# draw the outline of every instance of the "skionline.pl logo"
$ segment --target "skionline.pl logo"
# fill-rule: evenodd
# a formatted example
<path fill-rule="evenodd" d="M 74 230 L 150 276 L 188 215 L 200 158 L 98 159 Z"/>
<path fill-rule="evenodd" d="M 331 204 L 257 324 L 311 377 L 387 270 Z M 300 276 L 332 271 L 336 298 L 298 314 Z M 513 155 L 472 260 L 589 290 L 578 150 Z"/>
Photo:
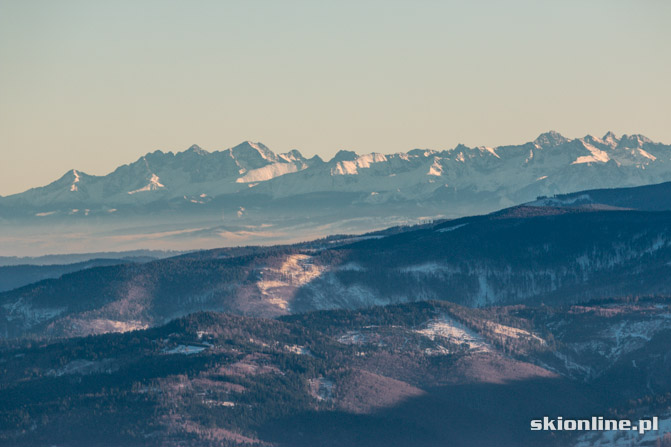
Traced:
<path fill-rule="evenodd" d="M 649 419 L 641 419 L 634 423 L 631 420 L 625 419 L 618 420 L 614 419 L 605 419 L 601 416 L 588 419 L 565 419 L 561 416 L 556 418 L 550 418 L 546 416 L 542 419 L 538 419 L 530 421 L 530 429 L 533 431 L 608 431 L 616 430 L 623 431 L 638 431 L 639 434 L 643 434 L 649 431 L 654 431 L 658 430 L 658 417 L 653 417 Z"/>

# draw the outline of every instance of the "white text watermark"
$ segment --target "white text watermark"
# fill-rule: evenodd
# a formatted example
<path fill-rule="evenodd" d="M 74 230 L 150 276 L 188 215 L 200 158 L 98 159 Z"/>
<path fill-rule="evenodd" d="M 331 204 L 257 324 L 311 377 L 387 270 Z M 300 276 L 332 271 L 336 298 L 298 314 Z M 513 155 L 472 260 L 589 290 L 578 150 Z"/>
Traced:
<path fill-rule="evenodd" d="M 624 419 L 607 419 L 601 416 L 587 419 L 564 419 L 562 416 L 555 418 L 544 417 L 543 419 L 535 419 L 530 422 L 530 429 L 533 431 L 610 431 L 614 430 L 623 431 L 637 431 L 640 435 L 650 431 L 654 431 L 658 430 L 658 417 L 654 417 L 647 419 L 634 420 Z"/>

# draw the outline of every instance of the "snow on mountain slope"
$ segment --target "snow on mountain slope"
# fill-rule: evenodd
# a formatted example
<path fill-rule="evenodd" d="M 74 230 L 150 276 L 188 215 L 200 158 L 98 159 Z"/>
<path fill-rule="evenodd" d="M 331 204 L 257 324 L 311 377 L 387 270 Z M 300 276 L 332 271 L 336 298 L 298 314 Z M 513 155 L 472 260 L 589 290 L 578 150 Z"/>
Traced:
<path fill-rule="evenodd" d="M 492 349 L 481 335 L 447 315 L 444 315 L 439 318 L 427 322 L 424 327 L 414 331 L 434 341 L 437 337 L 446 339 L 453 343 L 468 345 L 469 349 L 479 352 L 481 351 L 486 352 Z"/>
<path fill-rule="evenodd" d="M 260 293 L 267 302 L 281 309 L 281 312 L 289 312 L 291 309 L 291 302 L 299 287 L 303 286 L 321 275 L 325 268 L 314 264 L 311 257 L 303 254 L 296 254 L 286 257 L 279 268 L 263 268 L 259 273 L 260 278 L 256 283 Z"/>
<path fill-rule="evenodd" d="M 294 175 L 275 178 L 264 187 L 256 187 L 280 198 L 313 191 L 326 191 L 375 192 L 380 195 L 376 201 L 396 199 L 426 200 L 442 189 L 452 190 L 457 195 L 472 192 L 481 192 L 496 196 L 501 204 L 512 204 L 538 196 L 576 190 L 610 186 L 635 185 L 665 181 L 671 178 L 667 168 L 671 158 L 671 149 L 667 146 L 653 143 L 646 139 L 636 138 L 642 146 L 633 150 L 611 145 L 598 138 L 588 137 L 570 140 L 552 132 L 542 135 L 532 143 L 519 146 L 469 148 L 462 145 L 441 152 L 416 150 L 403 154 L 392 154 L 383 158 L 376 154 L 339 156 L 327 163 Z M 623 140 L 631 141 L 626 135 Z"/>
<path fill-rule="evenodd" d="M 122 166 L 105 176 L 91 176 L 76 170 L 69 171 L 60 179 L 46 186 L 29 190 L 24 193 L 0 199 L 3 204 L 25 206 L 49 206 L 57 209 L 62 206 L 76 204 L 111 208 L 125 205 L 204 195 L 215 197 L 223 193 L 233 193 L 249 188 L 241 183 L 256 181 L 265 181 L 277 176 L 305 169 L 310 162 L 296 151 L 278 156 L 260 143 L 245 142 L 225 151 L 208 152 L 195 145 L 183 152 L 177 153 L 157 151 L 144 155 L 133 163 Z"/>
<path fill-rule="evenodd" d="M 266 181 L 276 177 L 295 172 L 306 168 L 308 166 L 304 163 L 299 161 L 295 163 L 293 160 L 288 162 L 276 162 L 260 168 L 253 169 L 247 172 L 241 177 L 236 180 L 237 183 L 246 183 Z M 288 159 L 282 158 L 283 161 Z"/>
<path fill-rule="evenodd" d="M 441 188 L 450 188 L 457 194 L 464 191 L 485 192 L 509 203 L 532 199 L 533 194 L 552 194 L 599 187 L 637 185 L 671 180 L 671 146 L 656 143 L 639 135 L 617 137 L 610 132 L 600 139 L 592 136 L 570 140 L 555 132 L 547 132 L 528 144 L 512 146 L 470 148 L 462 145 L 443 151 L 419 150 L 387 155 L 376 153 L 360 155 L 350 151 L 341 151 L 330 161 L 324 162 L 317 157 L 308 160 L 297 151 L 277 155 L 261 143 L 244 142 L 224 151 L 208 152 L 194 145 L 186 151 L 178 153 L 155 151 L 105 176 L 90 176 L 74 169 L 52 184 L 0 199 L 0 204 L 7 205 L 60 207 L 75 204 L 99 205 L 115 208 L 119 205 L 174 199 L 205 194 L 210 197 L 249 191 L 283 197 L 323 191 L 334 192 L 378 193 L 377 202 L 395 199 L 429 200 Z M 135 194 L 148 191 L 153 194 Z"/>
<path fill-rule="evenodd" d="M 638 305 L 625 305 L 617 307 L 583 305 L 571 307 L 567 314 L 554 316 L 548 321 L 543 322 L 543 326 L 552 332 L 556 340 L 561 342 L 561 348 L 553 354 L 553 358 L 547 359 L 545 365 L 558 372 L 583 380 L 598 378 L 613 365 L 623 362 L 637 369 L 645 362 L 636 363 L 641 354 L 639 350 L 643 349 L 655 338 L 671 331 L 671 316 L 668 305 L 660 304 Z"/>
<path fill-rule="evenodd" d="M 128 194 L 135 194 L 139 192 L 149 191 L 153 191 L 166 187 L 160 183 L 160 179 L 156 174 L 152 174 L 148 184 L 143 187 L 133 191 L 129 191 Z"/>
<path fill-rule="evenodd" d="M 606 152 L 590 144 L 583 141 L 583 145 L 588 149 L 591 155 L 587 156 L 581 156 L 576 159 L 572 164 L 588 163 L 597 162 L 604 163 L 609 162 L 610 158 Z"/>
<path fill-rule="evenodd" d="M 75 192 L 79 190 L 78 189 L 77 183 L 79 183 L 80 179 L 78 172 L 75 170 L 72 171 L 72 172 L 74 176 L 73 182 L 71 186 L 70 185 L 70 190 L 71 192 Z"/>
<path fill-rule="evenodd" d="M 610 133 L 601 138 L 590 136 L 570 140 L 555 132 L 548 132 L 523 145 L 473 148 L 461 145 L 445 150 L 415 149 L 405 153 L 385 154 L 374 152 L 363 154 L 342 150 L 327 162 L 316 156 L 309 159 L 296 150 L 277 155 L 261 143 L 244 142 L 227 150 L 208 152 L 195 145 L 179 153 L 155 151 L 104 176 L 93 176 L 73 169 L 51 184 L 0 199 L 0 220 L 7 223 L 6 240 L 0 239 L 8 250 L 32 250 L 44 230 L 31 228 L 47 224 L 67 234 L 59 245 L 52 237 L 43 250 L 72 251 L 72 240 L 83 241 L 82 235 L 90 235 L 86 243 L 100 250 L 119 249 L 115 244 L 136 240 L 148 247 L 160 249 L 181 249 L 245 243 L 263 243 L 322 236 L 337 231 L 363 232 L 398 224 L 411 224 L 422 220 L 480 214 L 530 201 L 540 196 L 551 196 L 583 190 L 643 185 L 671 181 L 671 146 L 653 142 L 639 135 L 617 137 Z M 101 232 L 92 236 L 92 221 Z"/>

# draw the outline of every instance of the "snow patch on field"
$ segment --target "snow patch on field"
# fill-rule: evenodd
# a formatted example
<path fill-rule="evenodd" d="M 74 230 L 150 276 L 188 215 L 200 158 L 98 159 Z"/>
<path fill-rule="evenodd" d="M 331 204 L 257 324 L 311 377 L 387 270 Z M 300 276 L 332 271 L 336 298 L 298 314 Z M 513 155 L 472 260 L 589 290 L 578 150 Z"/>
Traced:
<path fill-rule="evenodd" d="M 545 340 L 533 333 L 525 330 L 513 327 L 503 325 L 489 321 L 485 323 L 487 328 L 497 334 L 512 338 L 521 339 L 519 338 L 528 339 L 533 339 L 537 341 L 542 345 L 546 344 Z"/>
<path fill-rule="evenodd" d="M 467 225 L 468 224 L 460 224 L 452 227 L 442 228 L 435 231 L 439 232 L 450 232 L 463 227 Z"/>
<path fill-rule="evenodd" d="M 18 319 L 23 319 L 25 327 L 31 327 L 54 318 L 63 313 L 67 308 L 34 308 L 30 303 L 26 303 L 23 298 L 21 298 L 13 303 L 4 304 L 2 307 L 7 311 L 5 317 L 9 322 Z"/>
<path fill-rule="evenodd" d="M 413 331 L 428 338 L 433 341 L 438 337 L 446 339 L 452 343 L 459 344 L 468 344 L 471 350 L 483 352 L 490 351 L 490 347 L 483 337 L 463 324 L 448 316 L 444 315 L 439 318 L 427 322 L 423 328 Z"/>
<path fill-rule="evenodd" d="M 475 297 L 474 304 L 477 306 L 483 306 L 495 301 L 496 301 L 497 295 L 495 291 L 491 287 L 487 279 L 487 274 L 484 272 L 480 272 L 478 275 L 478 282 L 479 288 L 476 296 Z"/>
<path fill-rule="evenodd" d="M 432 348 L 425 348 L 424 350 L 424 354 L 428 356 L 439 356 L 446 355 L 450 354 L 450 351 L 445 347 L 441 345 L 438 345 Z"/>
<path fill-rule="evenodd" d="M 663 318 L 647 321 L 623 321 L 618 324 L 610 326 L 599 334 L 602 339 L 608 341 L 613 341 L 609 351 L 603 353 L 610 359 L 616 359 L 643 346 L 645 343 L 649 342 L 656 333 L 662 330 L 671 328 L 671 322 L 669 319 L 669 314 L 662 314 Z"/>
<path fill-rule="evenodd" d="M 365 268 L 364 268 L 360 265 L 356 263 L 350 262 L 351 263 L 344 264 L 337 267 L 338 272 L 339 271 L 355 271 L 360 272 L 365 271 Z"/>
<path fill-rule="evenodd" d="M 312 257 L 302 254 L 295 254 L 287 257 L 278 269 L 268 268 L 262 269 L 260 273 L 261 278 L 256 284 L 265 301 L 279 308 L 284 311 L 290 311 L 290 302 L 298 288 L 312 281 L 320 276 L 324 272 L 325 268 L 312 262 Z"/>
<path fill-rule="evenodd" d="M 121 321 L 102 318 L 88 319 L 73 318 L 70 322 L 68 332 L 73 336 L 78 336 L 109 333 L 120 333 L 149 328 L 148 323 L 137 320 L 130 320 Z"/>
<path fill-rule="evenodd" d="M 310 350 L 303 346 L 295 345 L 285 345 L 285 349 L 289 352 L 300 355 L 305 355 L 312 356 L 312 354 Z"/>
<path fill-rule="evenodd" d="M 626 356 L 643 348 L 660 332 L 671 329 L 671 315 L 667 312 L 661 312 L 655 316 L 645 315 L 644 319 L 621 319 L 616 309 L 610 309 L 614 312 L 608 313 L 608 308 L 600 310 L 600 316 L 603 320 L 598 327 L 590 328 L 588 337 L 583 336 L 577 340 L 573 335 L 574 330 L 583 330 L 572 325 L 567 326 L 564 334 L 558 334 L 562 344 L 562 349 L 553 353 L 563 366 L 568 375 L 584 379 L 592 379 L 599 376 Z M 575 313 L 592 312 L 592 308 L 575 307 Z M 632 367 L 637 368 L 636 359 L 631 359 Z"/>
<path fill-rule="evenodd" d="M 207 349 L 207 347 L 203 346 L 184 345 L 180 344 L 173 348 L 169 349 L 165 349 L 163 352 L 166 354 L 177 354 L 190 355 L 199 353 Z"/>
<path fill-rule="evenodd" d="M 400 273 L 404 273 L 423 274 L 427 275 L 445 273 L 459 273 L 462 271 L 457 267 L 435 263 L 425 263 L 423 264 L 414 265 L 406 267 L 400 269 Z"/>
<path fill-rule="evenodd" d="M 308 381 L 309 391 L 312 396 L 319 401 L 332 401 L 334 392 L 334 382 L 331 380 L 324 377 L 320 377 L 315 379 L 309 379 Z"/>
<path fill-rule="evenodd" d="M 355 344 L 357 345 L 362 344 L 366 342 L 366 336 L 358 331 L 349 331 L 337 338 L 339 343 L 351 345 Z"/>
<path fill-rule="evenodd" d="M 652 242 L 651 247 L 644 251 L 647 253 L 652 253 L 659 250 L 667 245 L 667 239 L 660 235 L 658 235 L 656 239 Z"/>

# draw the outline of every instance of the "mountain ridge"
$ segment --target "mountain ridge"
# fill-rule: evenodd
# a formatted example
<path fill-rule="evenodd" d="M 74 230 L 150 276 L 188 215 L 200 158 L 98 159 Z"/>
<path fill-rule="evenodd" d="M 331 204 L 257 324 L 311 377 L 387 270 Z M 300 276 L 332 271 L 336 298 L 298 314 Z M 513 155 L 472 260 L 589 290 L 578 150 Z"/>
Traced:
<path fill-rule="evenodd" d="M 389 229 L 357 236 L 335 236 L 303 243 L 266 247 L 254 246 L 197 251 L 146 263 L 128 263 L 83 270 L 0 293 L 0 334 L 10 338 L 31 335 L 65 337 L 126 330 L 156 325 L 195 311 L 208 310 L 267 317 L 338 308 L 350 309 L 423 300 L 446 300 L 473 307 L 518 304 L 564 304 L 609 297 L 671 295 L 671 203 L 668 199 L 653 206 L 639 197 L 667 198 L 671 182 L 657 185 L 602 192 L 585 192 L 577 197 L 592 195 L 592 200 L 558 203 L 540 201 L 483 215 Z M 608 206 L 611 197 L 620 197 L 615 205 Z"/>
<path fill-rule="evenodd" d="M 231 148 L 209 152 L 196 144 L 181 152 L 158 150 L 146 153 L 134 162 L 123 165 L 104 175 L 91 175 L 75 168 L 71 169 L 58 179 L 46 185 L 33 187 L 23 192 L 0 197 L 0 199 L 10 199 L 37 190 L 68 182 L 70 192 L 77 192 L 82 178 L 86 180 L 101 179 L 144 163 L 148 174 L 153 174 L 148 163 L 164 164 L 166 158 L 182 160 L 195 156 L 219 158 L 225 156 L 232 158 L 240 169 L 237 174 L 246 173 L 250 170 L 268 166 L 260 160 L 277 163 L 306 162 L 310 160 L 324 164 L 335 165 L 333 172 L 343 175 L 353 174 L 354 167 L 338 163 L 359 161 L 356 168 L 367 167 L 372 163 L 384 161 L 393 156 L 422 156 L 427 157 L 438 154 L 462 153 L 466 151 L 486 153 L 500 159 L 499 150 L 507 150 L 532 145 L 538 149 L 549 149 L 569 143 L 581 144 L 589 151 L 587 144 L 595 143 L 611 149 L 641 149 L 644 144 L 661 145 L 640 134 L 624 135 L 618 139 L 611 130 L 601 138 L 590 135 L 580 138 L 570 139 L 553 130 L 541 134 L 533 141 L 521 145 L 488 147 L 484 146 L 470 147 L 462 144 L 440 151 L 429 149 L 412 149 L 407 152 L 385 153 L 374 152 L 361 154 L 350 150 L 340 150 L 326 162 L 316 155 L 308 159 L 297 149 L 293 149 L 288 152 L 276 154 L 263 144 L 247 140 Z M 573 164 L 605 162 L 609 159 L 596 158 L 590 159 L 576 159 Z M 249 183 L 252 181 L 240 180 L 245 176 L 238 178 L 238 183 Z M 264 180 L 271 180 L 287 173 L 282 173 Z M 655 161 L 647 155 L 639 153 L 644 158 Z M 142 179 L 151 181 L 151 177 Z"/>
<path fill-rule="evenodd" d="M 671 181 L 671 145 L 656 143 L 640 135 L 567 138 L 553 131 L 540 134 L 535 140 L 520 145 L 468 147 L 462 144 L 448 150 L 414 149 L 404 153 L 386 154 L 374 152 L 361 155 L 344 149 L 326 161 L 317 156 L 307 158 L 297 150 L 276 154 L 263 144 L 247 141 L 223 151 L 209 152 L 195 145 L 180 153 L 153 151 L 103 176 L 91 176 L 75 168 L 48 185 L 0 199 L 0 222 L 5 223 L 6 235 L 0 255 L 39 255 L 52 252 L 130 250 L 138 247 L 162 250 L 183 250 L 252 244 L 272 244 L 302 241 L 332 234 L 362 233 L 401 224 L 487 213 L 535 200 L 538 196 L 552 196 L 593 189 L 638 186 Z M 45 227 L 58 237 L 44 238 Z"/>

